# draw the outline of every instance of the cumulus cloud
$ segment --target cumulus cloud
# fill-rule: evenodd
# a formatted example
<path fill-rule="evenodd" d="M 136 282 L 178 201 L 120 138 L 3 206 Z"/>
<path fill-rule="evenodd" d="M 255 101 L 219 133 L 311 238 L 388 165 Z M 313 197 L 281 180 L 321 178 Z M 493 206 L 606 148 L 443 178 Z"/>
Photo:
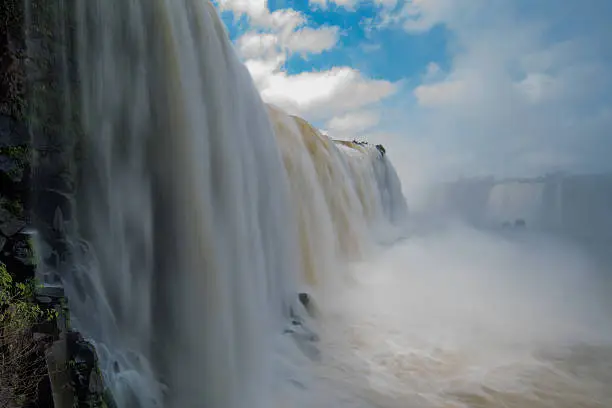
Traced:
<path fill-rule="evenodd" d="M 219 9 L 223 11 L 232 11 L 236 17 L 240 17 L 244 15 L 248 17 L 254 26 L 269 29 L 286 32 L 290 32 L 299 26 L 305 23 L 304 15 L 291 9 L 283 9 L 272 12 L 268 9 L 266 0 L 217 0 Z"/>
<path fill-rule="evenodd" d="M 310 0 L 309 3 L 311 7 L 318 8 L 316 7 L 325 9 L 327 6 L 327 0 Z"/>
<path fill-rule="evenodd" d="M 279 38 L 277 35 L 270 33 L 247 33 L 239 38 L 236 45 L 239 53 L 242 57 L 247 59 L 260 58 L 270 58 L 275 57 L 278 53 L 277 49 L 279 45 Z"/>
<path fill-rule="evenodd" d="M 291 36 L 288 37 L 284 45 L 290 52 L 303 53 L 313 53 L 318 54 L 333 47 L 337 43 L 339 30 L 338 27 L 326 27 L 316 28 L 305 27 L 293 32 Z"/>
<path fill-rule="evenodd" d="M 310 4 L 320 8 L 325 9 L 331 4 L 334 4 L 339 7 L 343 7 L 348 10 L 354 10 L 356 6 L 360 0 L 310 0 Z"/>
<path fill-rule="evenodd" d="M 394 139 L 398 146 L 419 144 L 419 149 L 431 155 L 428 161 L 447 160 L 438 167 L 446 169 L 445 175 L 493 173 L 500 176 L 535 175 L 558 170 L 581 171 L 610 170 L 610 160 L 601 152 L 612 151 L 612 105 L 611 88 L 612 49 L 605 44 L 605 38 L 612 38 L 612 28 L 604 15 L 612 15 L 612 3 L 598 0 L 577 5 L 566 3 L 561 7 L 554 1 L 529 2 L 521 0 L 509 0 L 457 2 L 453 0 L 412 0 L 388 19 L 409 34 L 426 31 L 442 24 L 451 33 L 453 41 L 450 67 L 446 73 L 437 65 L 430 65 L 423 74 L 421 84 L 415 86 L 410 97 L 416 102 L 406 110 L 394 132 L 405 136 Z"/>
<path fill-rule="evenodd" d="M 310 0 L 310 4 L 313 6 L 325 9 L 332 3 L 338 7 L 342 7 L 348 10 L 356 10 L 358 6 L 362 3 L 371 3 L 386 9 L 394 8 L 397 4 L 399 0 Z"/>
<path fill-rule="evenodd" d="M 289 75 L 285 72 L 278 70 L 270 74 L 260 88 L 263 99 L 284 109 L 290 113 L 299 115 L 314 120 L 323 119 L 378 102 L 396 92 L 398 85 L 384 80 L 374 80 L 366 78 L 357 70 L 347 67 L 335 67 L 330 70 L 317 72 L 305 72 L 295 75 Z"/>
<path fill-rule="evenodd" d="M 484 174 L 509 175 L 533 175 L 557 170 L 594 171 L 610 166 L 607 152 L 612 151 L 612 75 L 612 50 L 606 42 L 612 35 L 608 16 L 612 15 L 612 1 L 592 0 L 588 2 L 564 2 L 562 7 L 554 0 L 472 0 L 465 2 L 453 0 L 310 0 L 310 6 L 327 9 L 331 4 L 351 12 L 363 4 L 379 6 L 376 17 L 365 22 L 380 30 L 391 29 L 403 31 L 406 36 L 423 34 L 437 27 L 444 27 L 448 35 L 447 61 L 432 61 L 421 73 L 402 83 L 369 78 L 350 65 L 291 75 L 283 69 L 292 54 L 322 53 L 337 46 L 340 33 L 336 27 L 311 27 L 302 13 L 287 9 L 269 12 L 263 0 L 222 0 L 222 7 L 247 15 L 257 32 L 247 34 L 237 41 L 238 48 L 265 100 L 310 120 L 320 120 L 332 134 L 358 133 L 394 145 L 390 151 L 402 152 L 399 161 L 408 173 L 421 175 L 427 170 L 428 177 Z M 383 102 L 396 93 L 392 105 Z"/>
<path fill-rule="evenodd" d="M 290 113 L 302 116 L 310 120 L 327 119 L 354 109 L 359 109 L 377 102 L 396 92 L 398 85 L 389 81 L 369 79 L 357 70 L 350 67 L 340 66 L 324 71 L 304 72 L 294 75 L 288 74 L 283 68 L 288 59 L 294 54 L 306 55 L 319 54 L 335 47 L 339 37 L 339 28 L 332 26 L 311 27 L 306 25 L 306 19 L 302 14 L 290 9 L 283 9 L 270 12 L 263 1 L 225 0 L 219 2 L 220 9 L 233 11 L 236 16 L 246 15 L 253 29 L 236 40 L 237 51 L 243 59 L 265 101 L 281 107 Z"/>
<path fill-rule="evenodd" d="M 372 128 L 379 124 L 380 118 L 379 112 L 370 110 L 366 110 L 362 111 L 358 111 L 348 112 L 342 115 L 336 116 L 329 120 L 326 124 L 327 131 L 335 138 L 344 139 L 351 139 L 355 138 L 363 132 Z"/>

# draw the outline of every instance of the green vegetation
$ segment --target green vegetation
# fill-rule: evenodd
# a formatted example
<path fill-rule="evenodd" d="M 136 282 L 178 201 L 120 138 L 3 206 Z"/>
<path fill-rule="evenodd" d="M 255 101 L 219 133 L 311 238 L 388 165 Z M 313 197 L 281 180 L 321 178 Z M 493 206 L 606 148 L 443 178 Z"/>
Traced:
<path fill-rule="evenodd" d="M 44 310 L 38 305 L 34 303 L 35 281 L 31 280 L 25 283 L 15 282 L 4 265 L 0 263 L 0 407 L 22 406 L 25 402 L 35 400 L 39 384 L 46 374 L 46 367 L 44 363 L 44 355 L 41 351 L 41 344 L 33 338 L 32 327 L 38 322 L 51 320 L 56 318 L 56 312 L 52 310 Z"/>
<path fill-rule="evenodd" d="M 22 145 L 20 146 L 7 146 L 0 149 L 0 154 L 4 155 L 17 160 L 24 161 L 29 161 L 29 147 L 26 145 Z"/>
<path fill-rule="evenodd" d="M 9 212 L 13 216 L 18 218 L 22 218 L 24 214 L 23 204 L 18 200 L 11 200 L 4 197 L 0 197 L 0 208 L 2 208 Z"/>

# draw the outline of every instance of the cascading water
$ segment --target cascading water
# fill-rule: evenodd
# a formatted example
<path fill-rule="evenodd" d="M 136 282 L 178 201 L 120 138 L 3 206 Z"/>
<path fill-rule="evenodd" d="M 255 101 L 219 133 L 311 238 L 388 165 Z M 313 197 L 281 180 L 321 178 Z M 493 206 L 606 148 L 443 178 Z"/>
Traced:
<path fill-rule="evenodd" d="M 493 186 L 489 194 L 487 205 L 487 216 L 490 222 L 500 225 L 504 222 L 514 222 L 518 219 L 522 219 L 531 226 L 533 225 L 537 226 L 543 218 L 544 204 L 544 194 L 545 182 L 539 182 L 525 183 L 521 182 L 507 182 Z"/>
<path fill-rule="evenodd" d="M 342 260 L 359 258 L 366 246 L 368 233 L 383 224 L 398 222 L 407 212 L 397 175 L 383 154 L 373 147 L 339 146 L 300 119 L 288 117 L 278 110 L 266 110 L 245 67 L 239 62 L 216 11 L 208 1 L 94 0 L 74 3 L 78 96 L 74 111 L 79 111 L 82 131 L 79 182 L 75 203 L 78 225 L 68 236 L 73 260 L 61 272 L 75 327 L 96 345 L 105 378 L 119 407 L 270 407 L 275 377 L 270 361 L 275 342 L 290 318 L 300 314 L 297 292 L 300 287 L 312 288 L 335 273 Z"/>
<path fill-rule="evenodd" d="M 611 239 L 612 235 L 612 176 L 608 174 L 565 175 L 559 174 L 530 179 L 496 181 L 492 178 L 482 179 L 470 179 L 444 184 L 437 187 L 431 201 L 431 206 L 428 210 L 434 213 L 451 215 L 462 219 L 473 225 L 497 228 L 505 224 L 512 225 L 518 220 L 523 220 L 528 228 L 537 231 L 564 235 L 571 238 L 588 239 Z"/>
<path fill-rule="evenodd" d="M 216 12 L 210 3 L 201 1 L 102 1 L 77 2 L 78 63 L 86 161 L 76 202 L 80 232 L 94 250 L 81 259 L 76 271 L 64 277 L 75 325 L 98 345 L 104 370 L 120 407 L 153 406 L 181 407 L 198 406 L 217 407 L 266 406 L 268 332 L 281 331 L 281 316 L 289 311 L 287 301 L 298 271 L 295 227 L 289 214 L 287 181 L 265 109 L 246 69 L 239 63 Z"/>
<path fill-rule="evenodd" d="M 288 116 L 277 108 L 269 106 L 269 110 L 290 182 L 293 213 L 299 225 L 304 282 L 312 285 L 328 278 L 326 288 L 331 283 L 329 278 L 321 275 L 338 267 L 337 260 L 358 260 L 363 254 L 368 237 L 379 227 L 401 223 L 407 213 L 407 208 L 398 177 L 390 162 L 373 146 L 362 146 L 349 142 L 334 142 L 300 118 Z"/>

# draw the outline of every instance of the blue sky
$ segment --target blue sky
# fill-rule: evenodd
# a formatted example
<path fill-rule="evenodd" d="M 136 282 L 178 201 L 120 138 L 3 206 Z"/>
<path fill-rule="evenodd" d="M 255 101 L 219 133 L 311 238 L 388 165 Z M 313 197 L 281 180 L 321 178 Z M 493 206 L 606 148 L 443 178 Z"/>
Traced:
<path fill-rule="evenodd" d="M 238 53 L 249 69 L 264 100 L 306 118 L 333 137 L 366 139 L 388 145 L 397 167 L 406 179 L 418 183 L 428 179 L 489 174 L 504 176 L 537 175 L 553 171 L 596 172 L 612 170 L 612 49 L 612 0 L 602 0 L 340 0 L 216 0 Z"/>
<path fill-rule="evenodd" d="M 386 27 L 377 28 L 375 24 L 368 24 L 367 20 L 379 18 L 380 7 L 371 2 L 365 2 L 353 10 L 348 10 L 333 3 L 324 9 L 312 6 L 307 0 L 294 1 L 276 0 L 268 2 L 268 8 L 271 12 L 292 9 L 302 14 L 307 22 L 307 26 L 313 28 L 330 27 L 339 27 L 339 34 L 335 47 L 316 54 L 290 56 L 284 68 L 289 74 L 296 74 L 304 71 L 327 70 L 335 66 L 353 66 L 369 77 L 395 81 L 421 74 L 432 61 L 442 66 L 447 67 L 450 60 L 447 50 L 450 34 L 442 24 L 429 31 L 408 35 L 402 30 Z M 223 19 L 233 41 L 252 29 L 246 16 L 237 19 L 234 12 L 224 12 Z M 409 55 L 404 51 L 409 50 Z"/>

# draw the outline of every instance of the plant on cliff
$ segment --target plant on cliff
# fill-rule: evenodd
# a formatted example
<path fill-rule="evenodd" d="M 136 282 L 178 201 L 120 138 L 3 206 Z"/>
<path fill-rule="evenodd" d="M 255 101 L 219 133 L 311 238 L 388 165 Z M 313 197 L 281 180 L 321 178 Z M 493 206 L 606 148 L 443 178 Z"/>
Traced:
<path fill-rule="evenodd" d="M 33 300 L 36 287 L 33 281 L 25 283 L 15 283 L 3 264 L 0 264 L 0 408 L 7 408 L 20 407 L 26 402 L 36 399 L 39 384 L 46 374 L 46 368 L 40 344 L 32 337 L 32 326 L 40 321 L 54 318 L 54 312 L 42 310 Z"/>

